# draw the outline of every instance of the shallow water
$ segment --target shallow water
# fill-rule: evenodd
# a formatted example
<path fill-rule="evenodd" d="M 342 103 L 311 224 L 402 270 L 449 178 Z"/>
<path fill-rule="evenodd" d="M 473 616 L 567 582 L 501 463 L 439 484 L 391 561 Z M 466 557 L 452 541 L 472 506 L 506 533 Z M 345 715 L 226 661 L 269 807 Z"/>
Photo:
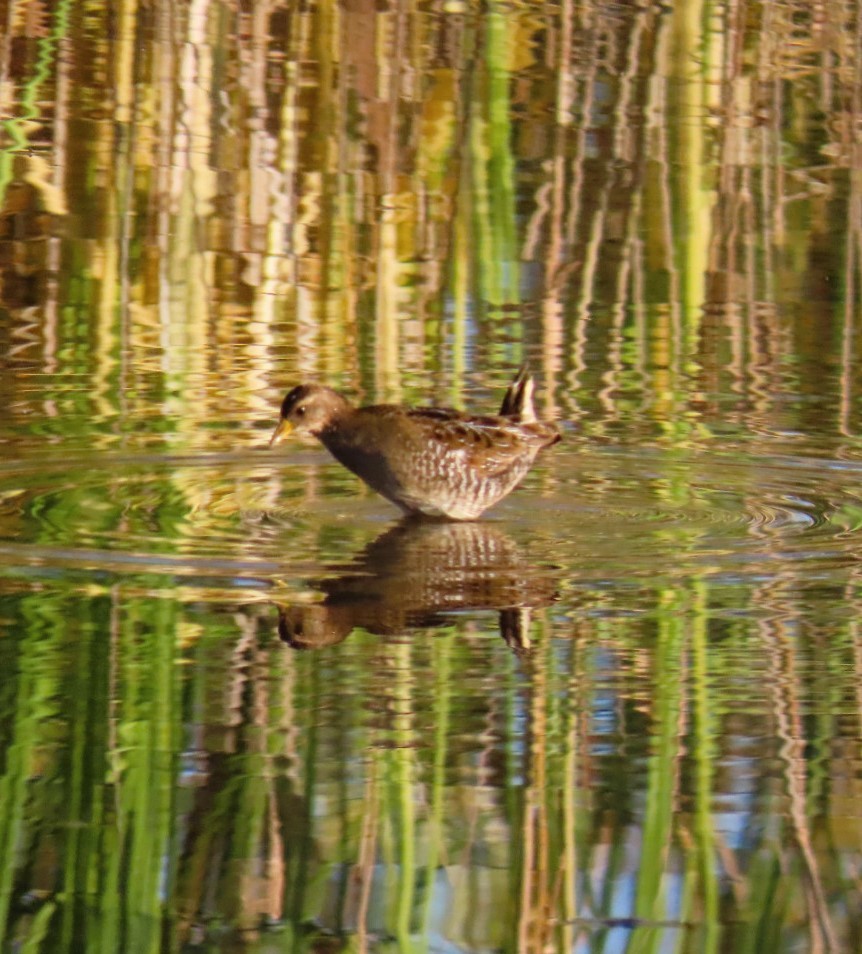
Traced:
<path fill-rule="evenodd" d="M 844 952 L 862 948 L 862 647 L 859 555 L 862 550 L 862 415 L 859 349 L 858 4 L 823 13 L 794 3 L 683 7 L 429 4 L 424 6 L 168 4 L 95 8 L 11 4 L 1 48 L 0 263 L 0 951 L 231 951 Z M 299 380 L 322 380 L 360 400 L 447 404 L 489 413 L 523 359 L 537 376 L 537 409 L 565 432 L 516 492 L 474 524 L 406 522 L 311 442 L 266 448 L 283 391 Z"/>
<path fill-rule="evenodd" d="M 7 798 L 19 808 L 13 833 L 27 844 L 10 897 L 9 920 L 25 931 L 45 911 L 82 922 L 81 930 L 156 931 L 129 923 L 129 907 L 146 906 L 160 919 L 168 884 L 171 934 L 194 948 L 237 944 L 265 950 L 294 930 L 361 938 L 374 949 L 420 936 L 466 950 L 498 947 L 514 936 L 526 951 L 545 937 L 564 950 L 701 947 L 807 950 L 813 931 L 851 937 L 858 880 L 859 666 L 862 661 L 856 587 L 859 464 L 823 459 L 584 446 L 574 437 L 487 519 L 469 524 L 406 524 L 317 451 L 82 457 L 52 464 L 42 457 L 3 466 L 0 575 L 6 648 Z M 152 882 L 129 885 L 113 863 L 149 869 Z M 50 885 L 67 864 L 74 884 L 56 901 Z M 112 880 L 119 897 L 102 894 L 101 879 Z"/>

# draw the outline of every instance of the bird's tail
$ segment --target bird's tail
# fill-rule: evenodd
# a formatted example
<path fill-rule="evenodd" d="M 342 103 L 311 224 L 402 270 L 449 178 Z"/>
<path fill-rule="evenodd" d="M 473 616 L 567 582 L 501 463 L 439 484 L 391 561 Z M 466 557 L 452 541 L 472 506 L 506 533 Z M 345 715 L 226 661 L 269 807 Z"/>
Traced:
<path fill-rule="evenodd" d="M 513 418 L 522 423 L 534 423 L 537 419 L 533 402 L 534 381 L 527 368 L 525 363 L 519 370 L 517 375 L 507 390 L 500 409 L 500 415 Z"/>

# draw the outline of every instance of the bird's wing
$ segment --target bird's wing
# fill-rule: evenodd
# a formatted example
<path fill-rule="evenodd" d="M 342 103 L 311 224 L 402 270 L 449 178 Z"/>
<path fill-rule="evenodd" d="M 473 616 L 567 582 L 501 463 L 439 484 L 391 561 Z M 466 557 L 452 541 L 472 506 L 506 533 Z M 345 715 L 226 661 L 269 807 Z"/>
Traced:
<path fill-rule="evenodd" d="M 462 458 L 464 466 L 477 470 L 489 477 L 506 471 L 516 462 L 524 458 L 525 453 L 536 452 L 543 443 L 530 429 L 497 417 L 466 416 L 450 409 L 432 408 L 420 408 L 409 411 L 412 420 L 422 434 L 421 438 L 435 445 L 440 455 L 453 455 Z"/>

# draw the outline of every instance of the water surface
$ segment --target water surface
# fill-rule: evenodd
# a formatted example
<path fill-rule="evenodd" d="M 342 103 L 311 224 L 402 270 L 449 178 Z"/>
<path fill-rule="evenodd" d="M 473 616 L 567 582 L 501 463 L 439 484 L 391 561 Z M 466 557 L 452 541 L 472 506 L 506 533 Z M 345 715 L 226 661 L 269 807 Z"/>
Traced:
<path fill-rule="evenodd" d="M 823 11 L 791 2 L 665 7 L 553 4 L 316 5 L 124 4 L 114 11 L 22 1 L 9 6 L 0 61 L 0 683 L 0 950 L 38 952 L 190 951 L 843 952 L 862 948 L 860 529 L 862 518 L 859 364 L 858 4 Z M 407 523 L 311 442 L 266 449 L 282 393 L 299 380 L 321 380 L 359 400 L 446 404 L 489 412 L 524 359 L 537 377 L 539 411 L 565 432 L 515 493 L 475 524 Z"/>

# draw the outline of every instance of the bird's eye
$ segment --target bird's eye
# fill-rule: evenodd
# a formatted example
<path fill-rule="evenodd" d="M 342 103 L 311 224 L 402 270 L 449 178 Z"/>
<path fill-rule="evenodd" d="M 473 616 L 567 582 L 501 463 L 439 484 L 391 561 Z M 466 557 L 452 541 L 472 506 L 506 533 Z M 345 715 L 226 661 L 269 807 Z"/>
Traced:
<path fill-rule="evenodd" d="M 306 407 L 304 405 L 300 405 L 296 407 L 294 412 L 297 416 L 301 417 L 305 415 L 306 411 Z"/>

